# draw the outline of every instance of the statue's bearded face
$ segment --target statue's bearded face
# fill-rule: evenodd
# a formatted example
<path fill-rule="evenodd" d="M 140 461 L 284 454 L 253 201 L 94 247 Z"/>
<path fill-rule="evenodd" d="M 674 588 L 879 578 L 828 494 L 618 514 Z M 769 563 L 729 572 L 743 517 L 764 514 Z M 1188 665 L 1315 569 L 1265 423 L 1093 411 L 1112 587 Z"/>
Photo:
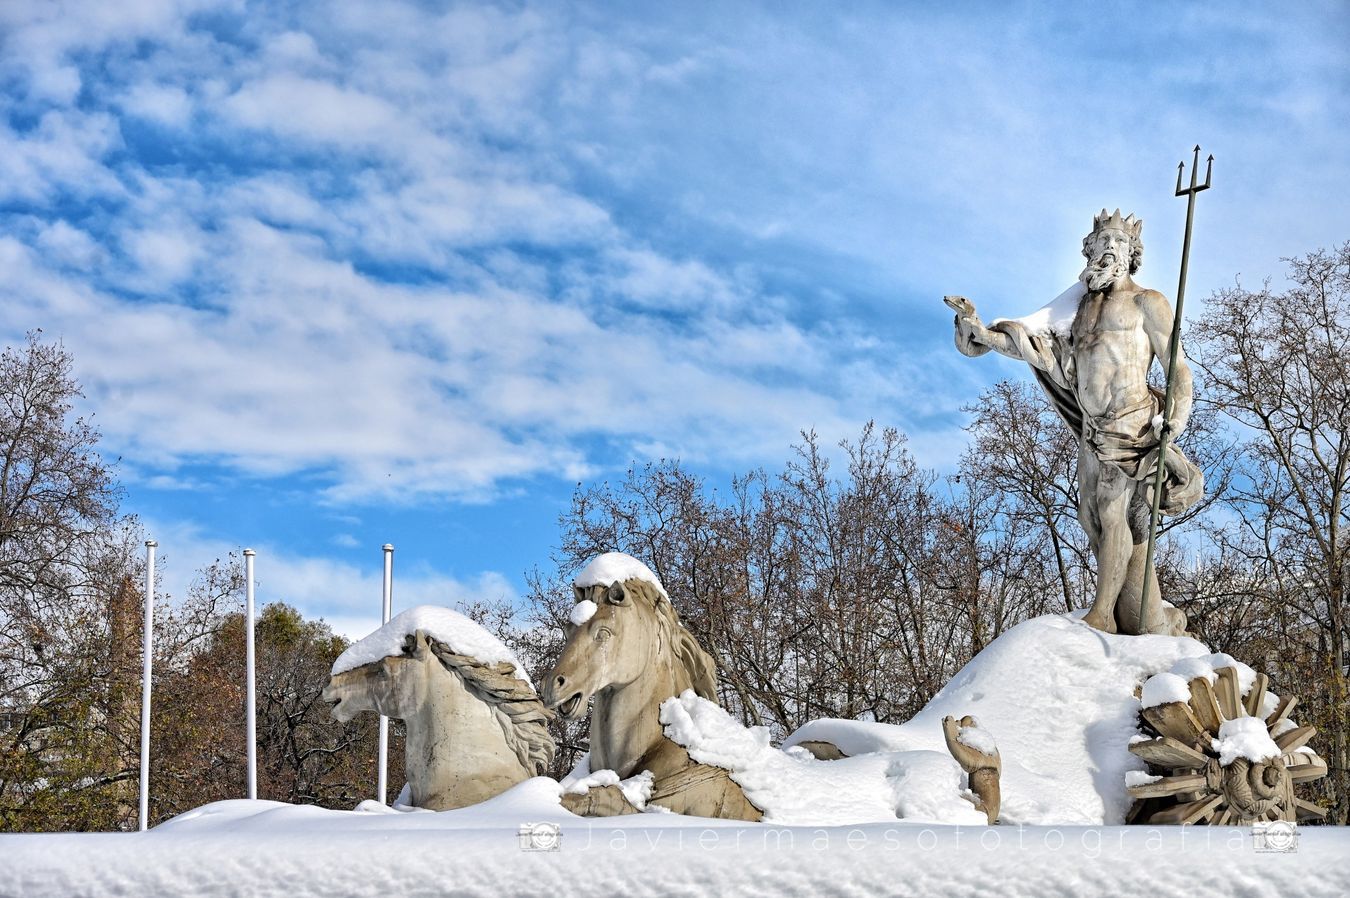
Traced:
<path fill-rule="evenodd" d="M 1133 243 L 1130 234 L 1118 228 L 1100 228 L 1092 233 L 1084 243 L 1084 254 L 1087 259 L 1087 264 L 1080 276 L 1080 280 L 1092 291 L 1100 291 L 1108 289 L 1127 276 L 1132 270 Z"/>

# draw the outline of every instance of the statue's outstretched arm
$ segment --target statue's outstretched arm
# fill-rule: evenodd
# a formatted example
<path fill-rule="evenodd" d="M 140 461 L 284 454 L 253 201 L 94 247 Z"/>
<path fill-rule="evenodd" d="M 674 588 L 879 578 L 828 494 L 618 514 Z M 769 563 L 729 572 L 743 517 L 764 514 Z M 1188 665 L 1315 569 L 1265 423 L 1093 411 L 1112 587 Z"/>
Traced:
<path fill-rule="evenodd" d="M 957 296 L 944 296 L 944 303 L 957 312 L 954 323 L 955 327 L 955 343 L 961 353 L 970 357 L 977 357 L 986 353 L 992 349 L 1002 354 L 1019 360 L 1023 358 L 1014 341 L 1006 334 L 988 329 L 980 319 L 972 302 L 965 297 Z"/>
<path fill-rule="evenodd" d="M 1145 292 L 1141 298 L 1144 325 L 1153 353 L 1159 360 L 1165 374 L 1169 366 L 1171 333 L 1174 319 L 1171 304 L 1161 293 L 1150 290 Z M 1182 348 L 1179 342 L 1176 363 L 1170 438 L 1175 438 L 1186 426 L 1192 409 L 1193 397 L 1193 377 Z"/>

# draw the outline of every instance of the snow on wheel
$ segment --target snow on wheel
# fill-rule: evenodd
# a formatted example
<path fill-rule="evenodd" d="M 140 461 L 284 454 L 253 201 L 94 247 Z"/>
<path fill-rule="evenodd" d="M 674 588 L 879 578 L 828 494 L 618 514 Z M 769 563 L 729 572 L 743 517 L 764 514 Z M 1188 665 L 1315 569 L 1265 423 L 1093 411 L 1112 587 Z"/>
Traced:
<path fill-rule="evenodd" d="M 1132 823 L 1242 825 L 1267 821 L 1301 821 L 1323 818 L 1326 810 L 1295 795 L 1295 786 L 1324 778 L 1328 766 L 1306 743 L 1317 733 L 1313 726 L 1299 726 L 1288 717 L 1298 700 L 1291 696 L 1282 699 L 1267 692 L 1268 678 L 1219 655 L 1210 670 L 1196 669 L 1195 659 L 1148 680 L 1142 689 L 1141 727 L 1145 734 L 1129 744 L 1129 751 L 1149 764 L 1147 775 L 1134 770 L 1126 775 L 1127 792 L 1136 800 L 1128 819 Z"/>

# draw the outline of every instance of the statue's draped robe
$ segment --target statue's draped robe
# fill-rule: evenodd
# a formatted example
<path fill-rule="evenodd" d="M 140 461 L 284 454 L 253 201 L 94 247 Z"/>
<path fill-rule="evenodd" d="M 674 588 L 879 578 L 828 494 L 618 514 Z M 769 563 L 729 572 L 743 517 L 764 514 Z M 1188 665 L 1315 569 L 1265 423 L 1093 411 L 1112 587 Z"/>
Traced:
<path fill-rule="evenodd" d="M 1117 467 L 1134 480 L 1147 482 L 1150 492 L 1156 472 L 1158 443 L 1151 426 L 1152 419 L 1163 412 L 1164 394 L 1149 386 L 1149 396 L 1136 407 L 1122 410 L 1113 418 L 1086 418 L 1076 393 L 1076 375 L 1070 335 L 1053 328 L 1031 328 L 1019 320 L 1001 319 L 988 326 L 989 330 L 1006 335 L 1022 359 L 1027 362 L 1058 413 L 1081 443 L 1086 442 L 1099 460 Z M 1196 503 L 1203 495 L 1203 473 L 1169 440 L 1166 458 L 1166 471 L 1160 508 L 1163 514 L 1177 515 Z M 990 347 L 974 341 L 972 332 L 962 326 L 959 316 L 955 342 L 959 350 L 967 356 L 982 356 Z"/>

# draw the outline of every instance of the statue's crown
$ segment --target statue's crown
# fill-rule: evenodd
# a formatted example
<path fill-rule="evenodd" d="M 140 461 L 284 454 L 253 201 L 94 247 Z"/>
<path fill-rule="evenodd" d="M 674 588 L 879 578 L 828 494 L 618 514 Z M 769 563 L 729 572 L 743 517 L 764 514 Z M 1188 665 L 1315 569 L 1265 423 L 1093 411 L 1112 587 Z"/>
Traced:
<path fill-rule="evenodd" d="M 1122 218 L 1119 207 L 1110 215 L 1104 207 L 1101 212 L 1094 219 L 1093 232 L 1106 228 L 1114 228 L 1122 230 L 1136 238 L 1140 236 L 1142 225 L 1142 219 L 1136 219 L 1132 213 Z"/>

